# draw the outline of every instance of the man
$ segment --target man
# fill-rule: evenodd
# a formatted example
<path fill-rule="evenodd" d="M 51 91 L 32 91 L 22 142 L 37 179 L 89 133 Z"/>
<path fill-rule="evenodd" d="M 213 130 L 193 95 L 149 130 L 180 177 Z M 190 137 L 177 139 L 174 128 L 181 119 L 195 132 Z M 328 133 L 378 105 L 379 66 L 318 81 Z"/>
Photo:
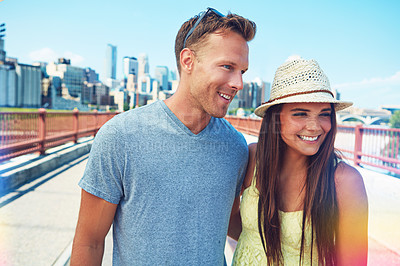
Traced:
<path fill-rule="evenodd" d="M 236 93 L 243 88 L 242 74 L 248 69 L 248 42 L 255 36 L 255 23 L 236 15 L 224 16 L 214 9 L 209 8 L 206 12 L 189 20 L 183 24 L 176 37 L 175 50 L 180 78 L 178 89 L 171 98 L 120 114 L 105 124 L 97 134 L 84 175 L 80 183 L 82 190 L 81 205 L 71 259 L 71 265 L 84 265 L 101 264 L 104 247 L 104 238 L 113 223 L 113 264 L 118 265 L 223 265 L 225 241 L 232 204 L 235 198 L 239 196 L 242 181 L 247 166 L 248 152 L 245 140 L 223 117 Z"/>

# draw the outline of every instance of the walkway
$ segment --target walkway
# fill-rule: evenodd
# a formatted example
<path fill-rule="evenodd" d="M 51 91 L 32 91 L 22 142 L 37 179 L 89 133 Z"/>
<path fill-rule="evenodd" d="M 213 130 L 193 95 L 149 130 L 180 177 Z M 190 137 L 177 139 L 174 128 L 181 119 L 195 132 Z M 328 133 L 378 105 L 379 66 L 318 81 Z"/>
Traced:
<path fill-rule="evenodd" d="M 80 199 L 80 190 L 77 184 L 84 170 L 88 156 L 85 155 L 21 187 L 16 191 L 0 198 L 0 265 L 64 265 L 68 260 L 77 219 Z M 369 265 L 400 265 L 400 180 L 395 178 L 360 168 L 358 168 L 364 178 L 369 198 L 370 212 L 369 219 Z M 111 265 L 111 253 L 112 243 L 109 236 L 106 242 L 106 248 L 103 265 Z M 226 248 L 226 253 L 228 265 L 235 245 L 234 241 L 228 241 Z M 248 142 L 255 142 L 257 138 L 250 136 L 246 136 Z"/>

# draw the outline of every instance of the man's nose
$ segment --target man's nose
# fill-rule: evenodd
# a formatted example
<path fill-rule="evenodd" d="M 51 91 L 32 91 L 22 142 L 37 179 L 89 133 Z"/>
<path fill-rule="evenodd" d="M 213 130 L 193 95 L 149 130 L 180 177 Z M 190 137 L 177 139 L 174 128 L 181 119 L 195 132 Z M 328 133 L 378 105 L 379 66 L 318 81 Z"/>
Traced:
<path fill-rule="evenodd" d="M 243 89 L 243 79 L 242 74 L 241 72 L 237 72 L 233 74 L 230 81 L 230 87 L 238 91 Z"/>

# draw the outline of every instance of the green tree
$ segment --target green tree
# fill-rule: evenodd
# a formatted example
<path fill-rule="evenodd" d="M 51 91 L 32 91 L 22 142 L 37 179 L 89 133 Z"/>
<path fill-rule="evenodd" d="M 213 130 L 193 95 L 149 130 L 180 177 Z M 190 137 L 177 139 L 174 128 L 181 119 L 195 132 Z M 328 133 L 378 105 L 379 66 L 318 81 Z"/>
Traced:
<path fill-rule="evenodd" d="M 392 115 L 390 119 L 390 123 L 392 128 L 400 128 L 400 111 L 395 111 Z"/>
<path fill-rule="evenodd" d="M 130 108 L 129 103 L 124 103 L 123 109 L 124 111 L 128 111 Z"/>

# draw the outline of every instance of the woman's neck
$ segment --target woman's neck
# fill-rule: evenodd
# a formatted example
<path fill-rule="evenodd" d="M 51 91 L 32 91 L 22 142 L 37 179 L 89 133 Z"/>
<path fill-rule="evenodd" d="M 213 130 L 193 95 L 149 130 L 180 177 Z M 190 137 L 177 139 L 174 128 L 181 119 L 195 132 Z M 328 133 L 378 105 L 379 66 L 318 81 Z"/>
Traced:
<path fill-rule="evenodd" d="M 299 173 L 302 173 L 307 171 L 308 163 L 308 156 L 303 155 L 296 153 L 288 151 L 285 154 L 283 163 L 282 174 L 287 174 L 291 176 L 296 175 Z"/>
<path fill-rule="evenodd" d="M 280 174 L 279 181 L 279 194 L 281 198 L 279 207 L 282 211 L 289 212 L 295 211 L 302 210 L 303 206 L 304 194 L 305 190 L 304 189 L 307 173 L 307 156 L 296 156 L 294 157 L 286 156 L 282 166 L 282 170 Z"/>

